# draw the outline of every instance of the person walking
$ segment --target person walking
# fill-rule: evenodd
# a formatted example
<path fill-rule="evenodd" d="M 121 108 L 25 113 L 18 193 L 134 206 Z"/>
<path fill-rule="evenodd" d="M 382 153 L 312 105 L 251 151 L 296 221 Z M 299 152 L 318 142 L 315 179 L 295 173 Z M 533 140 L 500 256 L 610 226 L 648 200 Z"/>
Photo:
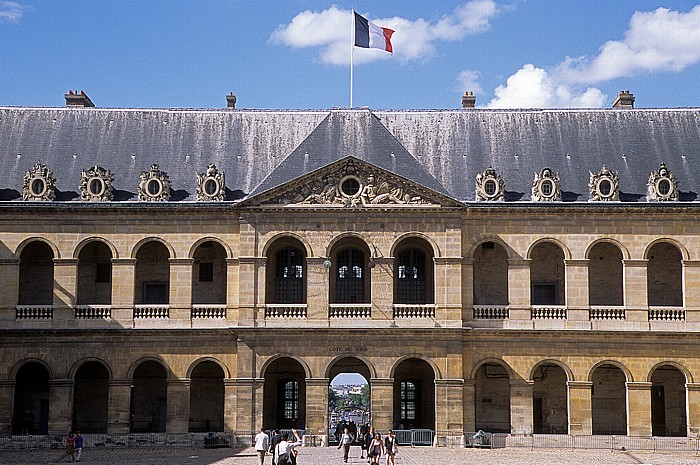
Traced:
<path fill-rule="evenodd" d="M 375 433 L 374 437 L 370 445 L 369 452 L 368 451 L 370 458 L 371 462 L 369 463 L 373 464 L 379 465 L 380 460 L 384 450 L 384 444 L 381 439 L 381 435 L 379 433 Z"/>
<path fill-rule="evenodd" d="M 396 438 L 393 434 L 393 430 L 389 430 L 387 435 L 385 438 L 384 443 L 386 454 L 386 465 L 390 464 L 395 465 L 395 457 L 398 450 L 398 443 Z"/>
<path fill-rule="evenodd" d="M 77 430 L 74 442 L 75 444 L 75 460 L 76 462 L 80 462 L 83 446 L 83 438 L 80 433 L 81 432 Z"/>
<path fill-rule="evenodd" d="M 269 451 L 272 455 L 272 465 L 276 465 L 275 451 L 275 447 L 282 441 L 281 436 L 278 429 L 275 429 L 273 432 L 272 438 L 270 442 L 270 447 Z"/>
<path fill-rule="evenodd" d="M 275 446 L 273 459 L 277 465 L 291 465 L 293 462 L 291 457 L 294 449 L 302 445 L 302 441 L 299 439 L 295 442 L 289 442 L 288 433 L 284 432 L 281 437 L 281 441 Z M 298 436 L 295 429 L 292 429 L 292 433 L 298 438 Z"/>
<path fill-rule="evenodd" d="M 264 465 L 265 455 L 269 448 L 269 437 L 261 426 L 260 432 L 255 436 L 255 446 L 259 459 L 259 465 Z"/>
<path fill-rule="evenodd" d="M 353 440 L 352 436 L 350 435 L 348 427 L 345 427 L 342 435 L 340 436 L 338 449 L 343 448 L 343 459 L 344 463 L 347 463 L 351 444 Z"/>
<path fill-rule="evenodd" d="M 70 456 L 71 461 L 75 461 L 75 437 L 73 433 L 71 431 L 66 439 L 66 454 L 69 458 Z"/>
<path fill-rule="evenodd" d="M 369 460 L 370 456 L 370 446 L 372 441 L 374 437 L 375 432 L 374 427 L 369 427 L 364 436 L 361 439 L 362 444 L 363 448 L 363 452 L 367 450 L 367 457 Z M 364 456 L 360 457 L 364 459 Z"/>

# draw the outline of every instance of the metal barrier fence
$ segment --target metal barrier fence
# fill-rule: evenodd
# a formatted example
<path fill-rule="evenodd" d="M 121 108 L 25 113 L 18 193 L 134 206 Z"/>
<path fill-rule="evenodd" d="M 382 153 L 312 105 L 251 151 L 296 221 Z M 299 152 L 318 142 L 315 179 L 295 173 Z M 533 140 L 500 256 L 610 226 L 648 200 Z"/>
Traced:
<path fill-rule="evenodd" d="M 700 439 L 687 437 L 646 437 L 619 435 L 579 435 L 575 436 L 567 435 L 553 435 L 542 434 L 528 435 L 506 434 L 493 434 L 492 447 L 503 447 L 541 449 L 595 449 L 612 450 L 663 451 L 700 451 Z"/>

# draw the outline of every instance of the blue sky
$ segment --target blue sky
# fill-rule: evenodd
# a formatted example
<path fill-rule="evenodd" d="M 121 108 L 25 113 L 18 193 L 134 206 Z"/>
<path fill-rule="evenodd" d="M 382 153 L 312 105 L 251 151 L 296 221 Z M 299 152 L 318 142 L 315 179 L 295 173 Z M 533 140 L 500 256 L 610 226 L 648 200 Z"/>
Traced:
<path fill-rule="evenodd" d="M 239 108 L 272 109 L 324 109 L 349 106 L 350 13 L 352 7 L 377 25 L 395 29 L 393 56 L 380 50 L 354 49 L 354 105 L 376 109 L 458 108 L 464 90 L 473 90 L 477 96 L 477 106 L 492 108 L 608 107 L 619 90 L 629 90 L 636 95 L 636 107 L 700 107 L 700 6 L 690 1 L 530 0 L 424 0 L 342 1 L 290 0 L 114 1 L 0 0 L 0 106 L 64 106 L 63 94 L 70 89 L 84 90 L 98 107 L 222 108 L 229 90 L 236 94 Z"/>

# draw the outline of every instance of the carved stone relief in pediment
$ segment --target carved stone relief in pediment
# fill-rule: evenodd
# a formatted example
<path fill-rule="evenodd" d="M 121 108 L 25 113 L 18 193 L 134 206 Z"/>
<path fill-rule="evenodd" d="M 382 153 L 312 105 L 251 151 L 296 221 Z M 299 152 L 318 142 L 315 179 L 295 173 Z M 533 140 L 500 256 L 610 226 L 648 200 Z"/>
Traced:
<path fill-rule="evenodd" d="M 55 184 L 56 180 L 53 176 L 52 171 L 45 165 L 38 162 L 29 170 L 25 172 L 23 180 L 23 192 L 22 196 L 23 200 L 32 201 L 52 201 L 55 197 Z"/>
<path fill-rule="evenodd" d="M 206 173 L 197 173 L 197 180 L 196 193 L 198 201 L 223 201 L 225 197 L 225 172 L 219 172 L 215 164 L 211 163 L 207 167 Z"/>
<path fill-rule="evenodd" d="M 670 172 L 664 163 L 662 162 L 658 171 L 652 171 L 649 177 L 647 185 L 648 192 L 646 197 L 648 202 L 667 201 L 675 201 L 679 200 L 678 182 L 674 173 Z"/>
<path fill-rule="evenodd" d="M 320 205 L 339 205 L 347 207 L 355 207 L 386 204 L 411 204 L 434 205 L 439 203 L 418 193 L 412 186 L 392 176 L 384 174 L 379 170 L 375 170 L 353 160 L 348 160 L 344 165 L 332 171 L 319 170 L 318 174 L 291 188 L 282 193 L 263 202 L 265 204 L 297 204 Z"/>
<path fill-rule="evenodd" d="M 142 171 L 140 175 L 140 181 L 138 187 L 138 197 L 140 201 L 169 201 L 171 193 L 171 183 L 167 173 L 160 170 L 158 164 L 152 164 L 149 171 Z"/>
<path fill-rule="evenodd" d="M 86 170 L 81 170 L 81 178 L 79 186 L 81 193 L 81 200 L 86 201 L 111 201 L 113 198 L 113 175 L 111 171 L 97 165 Z"/>
<path fill-rule="evenodd" d="M 590 201 L 619 201 L 619 176 L 617 171 L 610 171 L 604 164 L 602 168 L 598 173 L 589 172 L 590 176 L 589 183 L 590 197 Z"/>

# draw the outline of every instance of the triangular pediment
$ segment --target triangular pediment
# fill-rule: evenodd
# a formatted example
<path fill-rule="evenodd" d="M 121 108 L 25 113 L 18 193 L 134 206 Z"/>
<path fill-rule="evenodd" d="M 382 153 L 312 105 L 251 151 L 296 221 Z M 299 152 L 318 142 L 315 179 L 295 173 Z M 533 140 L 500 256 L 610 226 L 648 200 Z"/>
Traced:
<path fill-rule="evenodd" d="M 461 207 L 461 203 L 445 195 L 375 165 L 352 156 L 347 157 L 313 171 L 269 190 L 253 196 L 238 205 L 243 206 L 305 206 L 328 207 L 359 207 L 420 205 L 438 207 Z"/>

